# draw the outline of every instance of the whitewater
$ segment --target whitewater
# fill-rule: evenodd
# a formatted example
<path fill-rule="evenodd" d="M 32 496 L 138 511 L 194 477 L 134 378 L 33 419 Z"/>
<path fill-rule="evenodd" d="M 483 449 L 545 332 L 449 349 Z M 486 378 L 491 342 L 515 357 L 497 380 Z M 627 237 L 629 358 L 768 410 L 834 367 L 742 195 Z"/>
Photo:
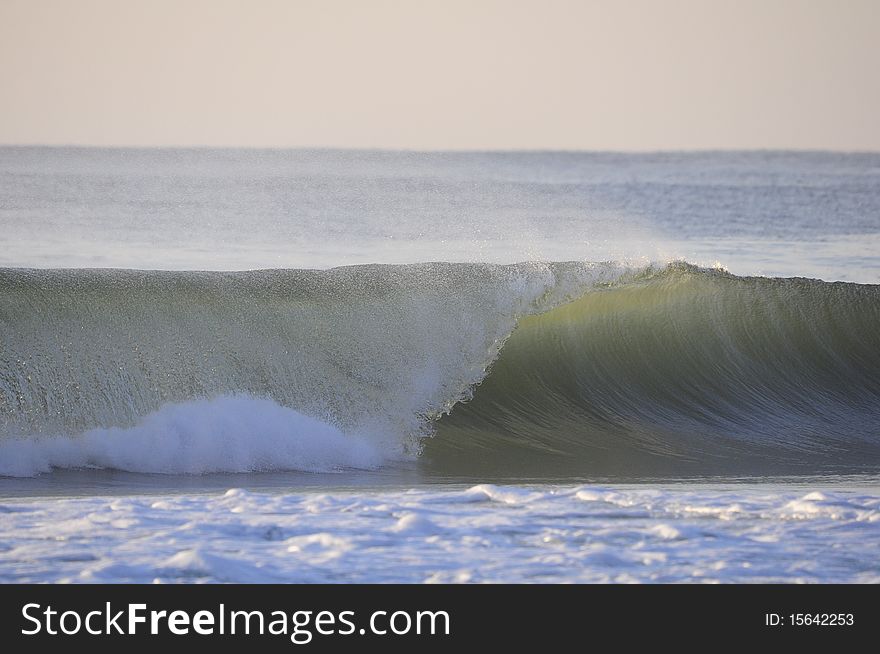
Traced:
<path fill-rule="evenodd" d="M 0 220 L 4 229 L 0 273 L 0 581 L 24 581 L 368 581 L 455 582 L 878 581 L 880 528 L 880 209 L 880 158 L 824 153 L 729 153 L 632 155 L 561 153 L 438 153 L 0 148 Z"/>

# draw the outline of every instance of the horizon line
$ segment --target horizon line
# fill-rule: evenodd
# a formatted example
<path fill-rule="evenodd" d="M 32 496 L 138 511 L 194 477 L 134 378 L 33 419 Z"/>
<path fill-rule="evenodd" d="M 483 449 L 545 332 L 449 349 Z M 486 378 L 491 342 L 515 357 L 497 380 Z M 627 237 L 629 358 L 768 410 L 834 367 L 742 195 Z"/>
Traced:
<path fill-rule="evenodd" d="M 194 144 L 174 145 L 58 143 L 0 143 L 0 149 L 71 149 L 94 150 L 215 150 L 327 152 L 354 152 L 400 154 L 603 154 L 641 155 L 660 154 L 786 153 L 807 154 L 814 153 L 863 155 L 880 154 L 880 150 L 818 147 L 757 147 L 753 148 L 721 147 L 623 149 L 603 148 L 559 148 L 555 147 L 491 148 L 406 148 L 375 146 L 246 145 L 222 145 Z"/>

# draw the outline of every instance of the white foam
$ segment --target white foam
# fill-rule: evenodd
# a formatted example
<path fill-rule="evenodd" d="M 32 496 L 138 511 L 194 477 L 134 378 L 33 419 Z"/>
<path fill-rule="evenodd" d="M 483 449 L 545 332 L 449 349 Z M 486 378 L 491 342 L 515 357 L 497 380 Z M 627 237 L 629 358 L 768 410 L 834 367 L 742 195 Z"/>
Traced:
<path fill-rule="evenodd" d="M 365 488 L 288 492 L 241 491 L 143 496 L 12 499 L 3 503 L 10 511 L 2 514 L 3 540 L 0 544 L 0 582 L 318 582 L 397 583 L 426 582 L 587 583 L 612 582 L 813 582 L 874 583 L 878 580 L 880 523 L 864 518 L 880 510 L 880 491 L 874 482 L 868 487 L 822 491 L 831 511 L 792 515 L 790 503 L 803 496 L 805 491 L 782 486 L 691 486 L 590 488 L 569 486 L 479 486 L 475 492 L 485 501 L 464 502 L 460 485 L 427 484 L 417 488 Z M 600 496 L 614 492 L 629 500 L 610 511 L 607 503 L 578 498 L 592 489 Z M 489 500 L 489 495 L 526 500 L 510 504 Z M 720 508 L 737 505 L 735 520 Z"/>
<path fill-rule="evenodd" d="M 333 426 L 267 400 L 241 395 L 234 395 L 163 406 L 131 428 L 95 429 L 73 437 L 67 436 L 3 440 L 0 444 L 0 476 L 31 476 L 57 468 L 98 467 L 145 473 L 190 474 L 276 470 L 329 471 L 346 468 L 372 469 L 379 466 L 383 459 L 380 449 L 367 439 L 346 434 Z"/>
<path fill-rule="evenodd" d="M 442 531 L 440 527 L 420 513 L 409 512 L 402 515 L 397 522 L 389 530 L 396 533 L 427 534 L 433 534 Z"/>
<path fill-rule="evenodd" d="M 540 498 L 542 494 L 526 489 L 511 487 L 499 487 L 493 484 L 479 484 L 468 489 L 465 493 L 470 501 L 478 502 L 481 501 L 488 501 L 509 504 L 517 504 L 526 503 Z"/>

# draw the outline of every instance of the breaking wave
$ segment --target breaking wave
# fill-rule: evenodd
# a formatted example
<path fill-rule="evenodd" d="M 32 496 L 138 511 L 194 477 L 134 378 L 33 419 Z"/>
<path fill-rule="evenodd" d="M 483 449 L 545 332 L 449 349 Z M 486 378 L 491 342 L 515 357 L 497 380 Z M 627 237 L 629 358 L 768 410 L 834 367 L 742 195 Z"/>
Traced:
<path fill-rule="evenodd" d="M 0 475 L 30 475 L 57 467 L 104 467 L 145 472 L 193 473 L 248 470 L 374 468 L 386 462 L 420 456 L 418 465 L 442 474 L 594 475 L 753 474 L 880 469 L 880 287 L 802 279 L 746 278 L 678 263 L 652 268 L 613 263 L 533 263 L 504 266 L 436 263 L 401 266 L 358 266 L 325 271 L 279 270 L 228 273 L 103 270 L 0 270 Z"/>

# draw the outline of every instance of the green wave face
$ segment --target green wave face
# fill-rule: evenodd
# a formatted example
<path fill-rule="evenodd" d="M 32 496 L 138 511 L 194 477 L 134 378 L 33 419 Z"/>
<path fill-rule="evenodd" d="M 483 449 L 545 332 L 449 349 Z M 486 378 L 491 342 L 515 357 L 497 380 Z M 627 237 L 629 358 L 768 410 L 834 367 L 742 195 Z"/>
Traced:
<path fill-rule="evenodd" d="M 166 405 L 238 394 L 264 398 L 372 443 L 388 461 L 419 457 L 420 468 L 441 475 L 581 475 L 760 474 L 880 470 L 880 287 L 797 279 L 741 278 L 684 264 L 638 270 L 621 264 L 535 263 L 504 266 L 435 263 L 406 266 L 363 266 L 322 271 L 283 270 L 231 273 L 104 270 L 0 270 L 0 442 L 68 437 L 70 449 L 87 429 L 128 428 Z M 243 425 L 239 440 L 258 436 Z"/>
<path fill-rule="evenodd" d="M 799 279 L 742 278 L 677 264 L 662 273 L 587 294 L 573 302 L 544 313 L 523 318 L 470 402 L 458 405 L 437 423 L 435 437 L 425 444 L 423 459 L 428 468 L 442 473 L 546 475 L 553 474 L 618 475 L 780 474 L 840 470 L 877 470 L 880 459 L 880 287 Z"/>

